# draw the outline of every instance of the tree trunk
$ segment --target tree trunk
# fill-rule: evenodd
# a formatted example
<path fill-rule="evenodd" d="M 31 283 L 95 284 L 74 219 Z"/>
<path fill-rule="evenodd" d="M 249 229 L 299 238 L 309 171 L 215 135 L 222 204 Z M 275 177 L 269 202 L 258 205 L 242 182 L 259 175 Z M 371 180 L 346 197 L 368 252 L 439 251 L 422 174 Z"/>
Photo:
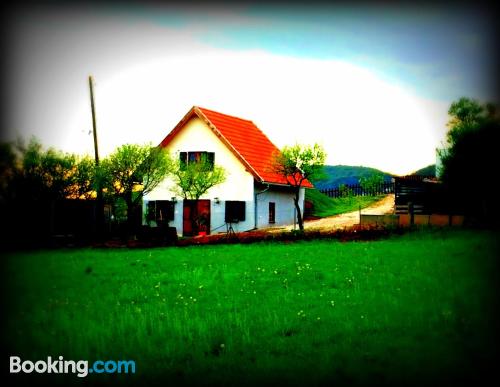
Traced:
<path fill-rule="evenodd" d="M 300 191 L 300 187 L 298 187 L 295 192 L 294 203 L 296 209 L 297 215 L 297 219 L 300 231 L 304 231 L 304 227 L 303 222 L 302 215 L 299 203 Z"/>
<path fill-rule="evenodd" d="M 125 195 L 125 200 L 127 207 L 127 213 L 126 234 L 126 238 L 129 239 L 134 235 L 134 229 L 135 207 L 134 203 L 132 199 L 132 193 L 130 192 Z"/>
<path fill-rule="evenodd" d="M 105 232 L 104 209 L 104 204 L 102 187 L 101 187 L 100 182 L 97 191 L 97 199 L 95 209 L 95 237 L 98 242 L 103 242 L 105 239 Z"/>

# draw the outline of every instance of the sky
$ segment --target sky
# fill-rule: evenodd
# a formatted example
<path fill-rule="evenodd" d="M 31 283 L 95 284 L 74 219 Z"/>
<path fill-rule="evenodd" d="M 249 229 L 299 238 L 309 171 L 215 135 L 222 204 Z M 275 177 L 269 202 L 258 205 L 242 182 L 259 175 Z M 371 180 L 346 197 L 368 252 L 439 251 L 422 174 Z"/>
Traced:
<path fill-rule="evenodd" d="M 435 162 L 435 148 L 441 146 L 446 132 L 447 111 L 452 101 L 466 95 L 481 102 L 498 101 L 495 88 L 495 17 L 487 9 L 472 5 L 400 6 L 372 3 L 356 6 L 323 4 L 309 7 L 274 5 L 166 5 L 117 4 L 102 6 L 38 6 L 12 8 L 8 16 L 6 65 L 4 74 L 8 99 L 2 132 L 3 140 L 35 136 L 44 144 L 69 152 L 93 155 L 92 124 L 88 78 L 93 75 L 100 156 L 105 156 L 124 143 L 159 143 L 194 105 L 251 120 L 279 147 L 296 143 L 321 144 L 327 152 L 327 164 L 362 165 L 397 174 L 406 174 Z"/>

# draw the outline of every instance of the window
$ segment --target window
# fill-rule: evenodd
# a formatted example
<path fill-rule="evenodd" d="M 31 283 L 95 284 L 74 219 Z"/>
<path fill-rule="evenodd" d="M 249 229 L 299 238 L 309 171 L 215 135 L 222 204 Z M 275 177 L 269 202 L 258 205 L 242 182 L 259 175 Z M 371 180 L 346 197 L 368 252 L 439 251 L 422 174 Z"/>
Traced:
<path fill-rule="evenodd" d="M 275 223 L 275 202 L 269 202 L 269 223 Z"/>
<path fill-rule="evenodd" d="M 246 203 L 243 201 L 225 201 L 225 223 L 235 223 L 241 221 L 245 221 L 245 215 Z"/>
<path fill-rule="evenodd" d="M 172 201 L 164 200 L 159 200 L 155 201 L 149 201 L 147 205 L 147 221 L 154 221 L 158 224 L 156 225 L 165 224 L 169 221 L 174 220 L 174 204 Z"/>
<path fill-rule="evenodd" d="M 206 163 L 207 169 L 209 171 L 213 170 L 215 156 L 214 152 L 197 151 L 195 152 L 180 152 L 179 154 L 180 160 L 181 170 L 185 170 L 186 165 L 194 163 Z"/>

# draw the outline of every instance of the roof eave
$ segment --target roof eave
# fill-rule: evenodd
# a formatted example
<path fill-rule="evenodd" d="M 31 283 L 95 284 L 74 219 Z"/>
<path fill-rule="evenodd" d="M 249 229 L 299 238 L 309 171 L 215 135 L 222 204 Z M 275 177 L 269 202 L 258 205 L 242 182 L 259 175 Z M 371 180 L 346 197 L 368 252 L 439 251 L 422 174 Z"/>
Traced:
<path fill-rule="evenodd" d="M 173 139 L 186 123 L 192 118 L 193 114 L 195 114 L 195 106 L 193 106 L 184 116 L 178 123 L 167 135 L 160 143 L 159 146 L 166 147 Z"/>
<path fill-rule="evenodd" d="M 285 183 L 281 183 L 273 182 L 262 180 L 263 181 L 259 181 L 259 183 L 271 185 L 286 187 L 293 187 L 293 185 Z M 314 186 L 310 183 L 309 182 L 310 186 L 305 185 L 301 185 L 300 189 L 301 188 L 314 188 Z"/>
<path fill-rule="evenodd" d="M 259 181 L 263 181 L 262 177 L 258 173 L 246 160 L 234 147 L 217 128 L 196 105 L 193 109 L 197 116 L 205 122 L 214 133 L 226 146 L 245 167 L 252 174 L 255 179 Z"/>

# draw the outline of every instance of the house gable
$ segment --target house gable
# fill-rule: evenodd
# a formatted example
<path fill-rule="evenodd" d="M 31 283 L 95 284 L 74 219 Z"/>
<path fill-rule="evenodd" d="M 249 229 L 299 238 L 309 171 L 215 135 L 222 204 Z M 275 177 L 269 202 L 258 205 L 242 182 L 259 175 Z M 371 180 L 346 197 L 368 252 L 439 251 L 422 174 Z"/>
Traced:
<path fill-rule="evenodd" d="M 220 113 L 207 109 L 194 106 L 165 138 L 160 144 L 162 146 L 168 146 L 190 120 L 196 117 L 203 121 L 212 131 L 215 135 L 233 154 L 257 182 L 263 182 L 271 184 L 288 185 L 287 179 L 272 170 L 272 166 L 274 154 L 280 151 L 252 121 L 246 120 Z M 307 180 L 302 185 L 306 187 L 313 187 Z"/>
<path fill-rule="evenodd" d="M 234 147 L 217 128 L 205 115 L 200 108 L 194 106 L 181 120 L 168 135 L 164 138 L 160 144 L 163 147 L 170 147 L 169 145 L 187 124 L 192 118 L 197 118 L 204 122 L 207 127 L 210 128 L 213 133 L 239 161 L 256 179 L 261 180 L 254 168 L 250 165 Z"/>
<path fill-rule="evenodd" d="M 253 200 L 253 187 L 254 177 L 239 160 L 211 129 L 204 120 L 196 116 L 193 116 L 186 120 L 183 124 L 174 137 L 173 136 L 165 147 L 174 157 L 179 157 L 181 152 L 213 152 L 215 155 L 214 163 L 223 167 L 226 172 L 226 182 L 215 186 L 202 198 L 216 197 L 234 200 Z M 170 178 L 163 183 L 164 188 L 171 188 L 174 184 Z"/>

